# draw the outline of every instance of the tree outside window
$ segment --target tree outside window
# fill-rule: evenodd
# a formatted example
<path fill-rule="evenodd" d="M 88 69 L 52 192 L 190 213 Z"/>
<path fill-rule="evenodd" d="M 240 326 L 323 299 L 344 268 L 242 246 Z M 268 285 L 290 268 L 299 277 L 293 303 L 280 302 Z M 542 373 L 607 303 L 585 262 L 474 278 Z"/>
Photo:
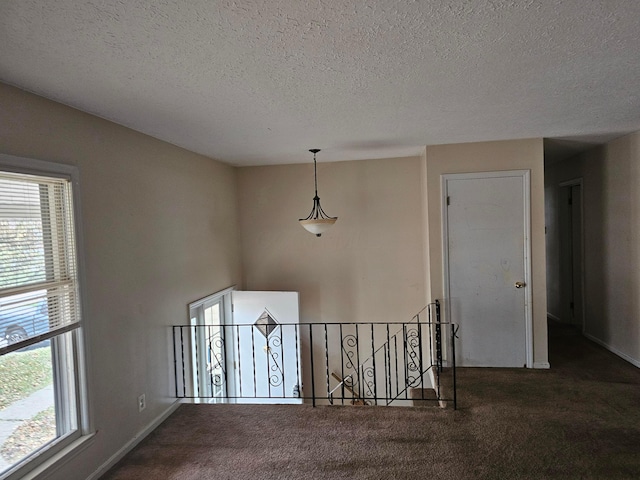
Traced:
<path fill-rule="evenodd" d="M 79 292 L 73 210 L 72 184 L 69 178 L 18 173 L 0 170 L 0 478 L 11 477 L 50 457 L 81 435 L 78 364 L 79 358 L 80 324 Z"/>

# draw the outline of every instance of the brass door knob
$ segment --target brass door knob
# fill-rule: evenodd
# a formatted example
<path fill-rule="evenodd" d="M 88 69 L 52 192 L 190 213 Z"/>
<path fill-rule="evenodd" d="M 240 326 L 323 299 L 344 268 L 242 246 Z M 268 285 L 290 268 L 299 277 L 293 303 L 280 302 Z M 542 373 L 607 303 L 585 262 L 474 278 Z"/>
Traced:
<path fill-rule="evenodd" d="M 525 287 L 526 284 L 523 282 L 517 281 L 519 282 L 515 282 L 515 288 L 519 289 Z"/>

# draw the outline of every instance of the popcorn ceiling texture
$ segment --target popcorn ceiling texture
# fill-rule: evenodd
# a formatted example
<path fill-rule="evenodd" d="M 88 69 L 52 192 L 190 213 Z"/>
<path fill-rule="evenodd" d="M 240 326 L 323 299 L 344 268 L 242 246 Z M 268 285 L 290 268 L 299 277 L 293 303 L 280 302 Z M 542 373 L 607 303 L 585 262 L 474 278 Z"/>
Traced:
<path fill-rule="evenodd" d="M 0 80 L 226 162 L 238 165 L 310 161 L 306 148 L 323 148 L 319 161 L 417 155 L 424 151 L 423 145 L 516 138 L 574 136 L 623 132 L 640 129 L 640 98 L 637 88 L 640 72 L 640 3 L 635 0 L 599 1 L 565 0 L 561 2 L 486 0 L 429 1 L 265 0 L 228 1 L 68 0 L 20 0 L 0 3 Z"/>

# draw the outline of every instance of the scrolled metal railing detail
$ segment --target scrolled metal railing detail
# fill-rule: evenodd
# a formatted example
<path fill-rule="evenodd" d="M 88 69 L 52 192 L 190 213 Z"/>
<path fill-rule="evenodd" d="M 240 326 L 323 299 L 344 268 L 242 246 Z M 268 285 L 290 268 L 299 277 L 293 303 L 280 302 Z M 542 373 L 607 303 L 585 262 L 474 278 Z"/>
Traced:
<path fill-rule="evenodd" d="M 280 352 L 274 349 L 282 348 L 282 339 L 275 335 L 273 335 L 268 338 L 267 343 L 266 350 L 268 357 L 267 363 L 270 371 L 269 382 L 272 387 L 278 387 L 282 385 L 284 381 L 284 372 L 279 362 L 280 356 Z"/>
<path fill-rule="evenodd" d="M 360 379 L 360 374 L 357 367 L 357 359 L 359 344 L 357 336 L 354 334 L 348 334 L 341 337 L 341 352 L 342 356 L 341 361 L 343 368 L 343 370 L 346 369 L 346 374 L 342 380 L 342 382 L 352 394 L 361 396 L 361 392 L 359 391 Z M 342 392 L 343 396 L 346 392 Z"/>
<path fill-rule="evenodd" d="M 346 358 L 345 367 L 350 370 L 355 369 L 354 360 L 358 346 L 358 341 L 356 336 L 352 334 L 348 334 L 342 338 L 342 345 L 343 359 Z"/>
<path fill-rule="evenodd" d="M 375 370 L 373 366 L 362 367 L 362 384 L 366 387 L 366 391 L 362 393 L 361 397 L 366 399 L 367 398 L 374 398 L 375 384 Z"/>
<path fill-rule="evenodd" d="M 419 337 L 419 333 L 417 328 L 407 329 L 406 336 L 407 354 L 409 359 L 408 368 L 411 372 L 421 371 L 421 362 L 420 358 L 419 351 L 421 344 Z"/>
<path fill-rule="evenodd" d="M 456 405 L 455 347 L 457 327 L 440 319 L 440 302 L 433 302 L 409 322 L 399 323 L 372 322 L 360 323 L 334 323 L 282 324 L 268 336 L 253 335 L 254 325 L 188 326 L 174 326 L 174 360 L 176 379 L 176 396 L 182 398 L 200 398 L 215 397 L 219 401 L 233 401 L 241 403 L 247 398 L 254 403 L 259 399 L 282 401 L 292 400 L 344 405 L 413 404 L 417 397 L 424 402 L 439 402 L 440 407 L 449 400 Z M 425 396 L 424 391 L 431 388 L 436 392 Z M 198 368 L 207 368 L 199 373 Z"/>
<path fill-rule="evenodd" d="M 406 387 L 415 387 L 419 386 L 422 380 L 421 377 L 423 373 L 422 370 L 422 363 L 420 353 L 421 344 L 419 331 L 418 328 L 407 328 L 405 335 L 405 344 L 407 347 L 407 368 L 408 372 L 406 380 Z"/>
<path fill-rule="evenodd" d="M 208 359 L 207 368 L 213 386 L 220 387 L 224 385 L 226 381 L 226 375 L 224 363 L 224 356 L 222 352 L 225 352 L 224 343 L 224 339 L 222 338 L 220 330 L 218 330 L 207 339 L 208 352 Z"/>

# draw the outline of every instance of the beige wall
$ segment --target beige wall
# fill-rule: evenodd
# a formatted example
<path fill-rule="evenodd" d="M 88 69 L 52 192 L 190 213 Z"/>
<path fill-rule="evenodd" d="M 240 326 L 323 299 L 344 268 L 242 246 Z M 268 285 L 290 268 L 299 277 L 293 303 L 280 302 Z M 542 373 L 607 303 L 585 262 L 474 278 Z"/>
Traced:
<path fill-rule="evenodd" d="M 548 361 L 547 342 L 545 252 L 544 213 L 544 184 L 543 139 L 528 139 L 508 141 L 475 143 L 452 145 L 428 146 L 426 150 L 428 219 L 429 230 L 430 294 L 431 298 L 444 299 L 443 278 L 441 180 L 442 174 L 510 170 L 531 170 L 531 222 L 533 329 L 533 347 L 534 367 L 545 367 Z"/>
<path fill-rule="evenodd" d="M 80 171 L 83 233 L 85 237 L 87 324 L 93 415 L 98 434 L 91 446 L 52 475 L 52 479 L 85 478 L 173 403 L 168 325 L 186 322 L 186 303 L 233 284 L 252 290 L 299 290 L 302 322 L 407 321 L 432 298 L 442 298 L 440 183 L 441 173 L 513 169 L 532 169 L 532 206 L 535 362 L 546 362 L 546 335 L 544 283 L 544 242 L 542 194 L 542 140 L 427 147 L 424 157 L 318 164 L 319 191 L 325 211 L 340 218 L 334 227 L 319 239 L 305 231 L 296 221 L 312 208 L 313 166 L 310 155 L 304 164 L 236 169 L 34 95 L 0 84 L 0 149 L 2 153 L 77 165 Z M 138 414 L 136 397 L 146 392 L 148 408 Z"/>
<path fill-rule="evenodd" d="M 560 270 L 559 208 L 557 208 L 558 196 L 560 193 L 559 189 L 553 186 L 558 181 L 551 178 L 554 167 L 545 167 L 545 223 L 547 231 L 546 238 L 546 264 L 547 286 L 547 310 L 549 317 L 561 321 L 562 313 L 561 299 Z"/>
<path fill-rule="evenodd" d="M 407 321 L 425 305 L 425 284 L 421 170 L 424 159 L 412 158 L 341 162 L 318 165 L 319 194 L 324 211 L 340 218 L 329 231 L 318 238 L 304 230 L 297 222 L 297 218 L 306 217 L 312 207 L 313 187 L 313 163 L 311 155 L 307 164 L 241 168 L 238 173 L 243 267 L 246 290 L 294 290 L 300 292 L 301 322 L 330 322 Z"/>
<path fill-rule="evenodd" d="M 548 168 L 546 183 L 551 203 L 557 197 L 558 183 L 580 177 L 584 180 L 582 190 L 583 195 L 584 241 L 585 334 L 640 367 L 640 132 L 636 132 L 584 153 L 566 162 L 561 162 Z M 553 204 L 548 206 L 548 210 L 554 208 Z"/>
<path fill-rule="evenodd" d="M 58 479 L 85 478 L 172 404 L 172 361 L 169 345 L 170 325 L 184 323 L 187 319 L 187 303 L 230 285 L 241 281 L 236 212 L 236 176 L 233 168 L 106 121 L 5 85 L 0 84 L 0 153 L 77 165 L 80 171 L 82 214 L 86 267 L 86 310 L 83 315 L 87 326 L 93 415 L 98 433 L 93 444 L 80 455 L 59 469 L 49 478 Z M 138 414 L 136 398 L 146 392 L 147 409 Z"/>

